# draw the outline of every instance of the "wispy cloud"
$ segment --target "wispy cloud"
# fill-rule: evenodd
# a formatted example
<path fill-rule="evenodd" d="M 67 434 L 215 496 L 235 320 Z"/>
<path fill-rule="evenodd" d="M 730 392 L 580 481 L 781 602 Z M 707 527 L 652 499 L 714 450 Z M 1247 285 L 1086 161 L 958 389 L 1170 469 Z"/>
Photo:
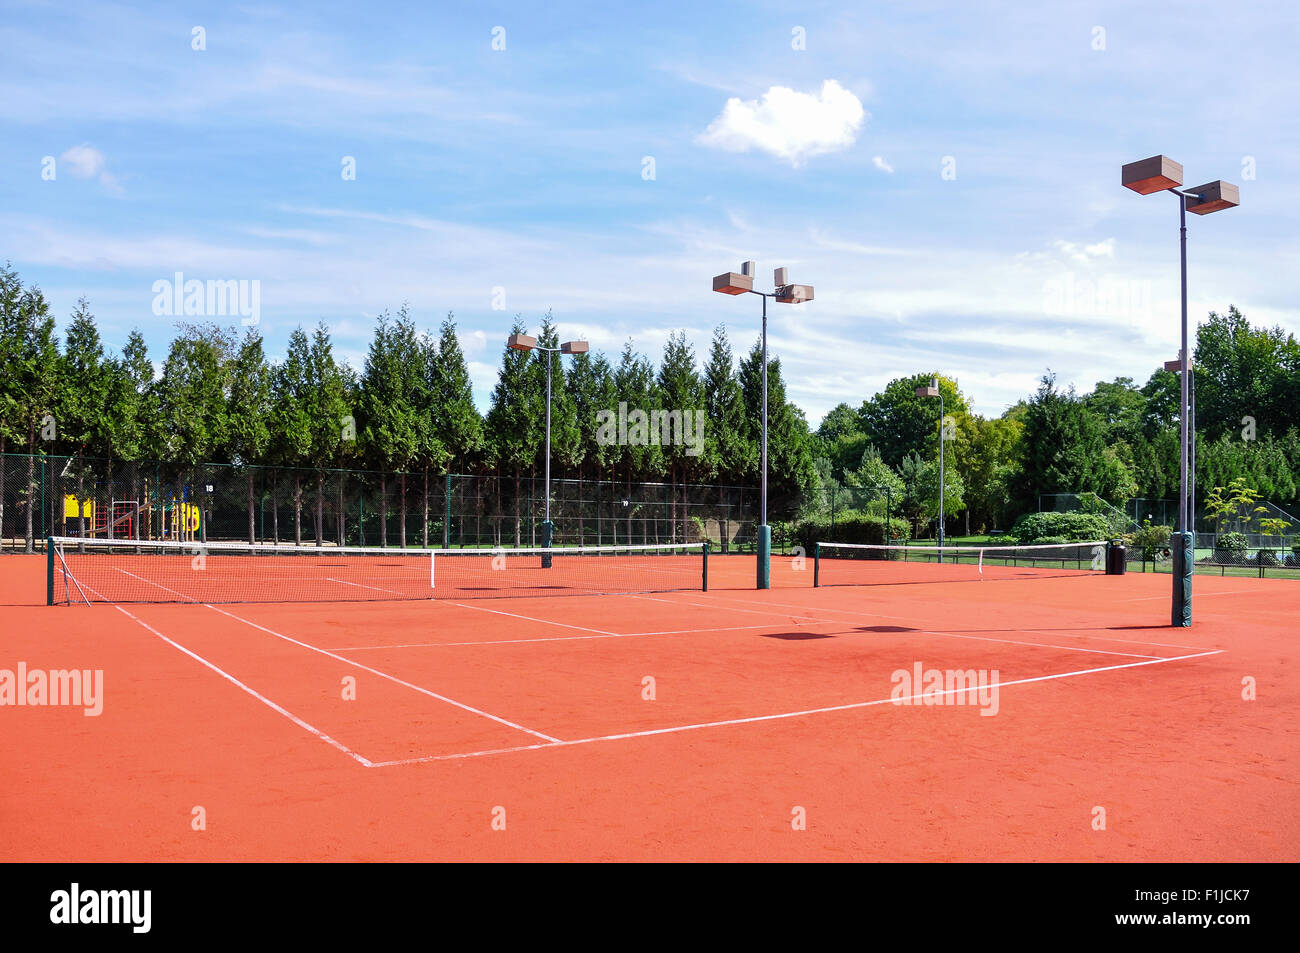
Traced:
<path fill-rule="evenodd" d="M 95 179 L 108 191 L 113 194 L 122 194 L 122 188 L 118 180 L 107 169 L 107 160 L 102 152 L 86 143 L 68 148 L 59 158 L 60 163 L 76 178 L 85 179 Z"/>

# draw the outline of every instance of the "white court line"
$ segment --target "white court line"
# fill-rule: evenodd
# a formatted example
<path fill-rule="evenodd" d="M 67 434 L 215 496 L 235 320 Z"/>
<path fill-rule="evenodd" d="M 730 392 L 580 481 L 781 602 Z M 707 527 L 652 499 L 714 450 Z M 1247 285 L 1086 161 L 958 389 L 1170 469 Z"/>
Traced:
<path fill-rule="evenodd" d="M 261 702 L 318 738 L 336 748 L 366 767 L 374 767 L 375 763 L 370 761 L 287 710 L 206 659 L 169 638 L 119 605 L 113 606 L 145 629 L 175 648 L 197 661 Z"/>
<path fill-rule="evenodd" d="M 1145 640 L 1122 639 L 1115 637 L 1095 635 L 1086 635 L 1070 633 L 1071 637 L 1149 646 L 1166 647 L 1189 650 L 1200 650 L 1202 646 L 1156 642 Z M 883 619 L 893 619 L 903 621 L 916 621 L 916 616 L 900 616 L 877 612 L 854 609 L 843 609 L 826 606 L 819 607 L 817 611 L 827 611 L 850 615 L 857 619 L 874 616 Z M 803 609 L 808 608 L 795 604 L 768 602 L 769 605 Z M 710 592 L 710 597 L 731 602 L 742 602 L 734 597 L 714 596 Z M 1023 630 L 1043 634 L 1050 634 L 1041 630 Z M 706 605 L 703 603 L 689 603 L 693 605 Z M 745 604 L 754 604 L 751 600 Z M 744 611 L 759 611 L 757 610 L 740 610 Z M 781 613 L 771 613 L 776 616 Z"/>
<path fill-rule="evenodd" d="M 124 574 L 132 577 L 145 583 L 182 597 L 182 598 L 197 604 L 200 600 L 183 593 L 160 584 L 119 567 L 114 567 L 118 571 Z"/>
<path fill-rule="evenodd" d="M 330 651 L 295 639 L 210 604 L 205 604 L 205 607 L 271 635 L 291 643 L 337 660 L 464 710 L 550 742 L 558 742 L 559 739 L 523 726 L 469 705 L 362 664 Z"/>
<path fill-rule="evenodd" d="M 1216 596 L 1244 594 L 1258 594 L 1259 590 L 1234 590 L 1226 592 L 1195 593 L 1194 598 L 1198 599 Z M 1146 597 L 1124 600 L 1122 602 L 1154 601 L 1156 600 L 1169 601 L 1170 595 L 1166 594 L 1161 596 Z"/>
<path fill-rule="evenodd" d="M 580 640 L 593 640 L 609 638 L 625 638 L 688 634 L 774 628 L 784 624 L 800 625 L 803 623 L 769 623 L 759 625 L 720 627 L 625 633 L 597 634 L 581 636 L 571 636 L 455 642 L 435 642 L 336 647 L 334 651 L 350 651 L 392 649 L 423 647 L 458 647 L 484 645 L 517 644 Z"/>
<path fill-rule="evenodd" d="M 485 607 L 470 605 L 462 603 L 446 601 L 444 604 L 454 605 L 469 609 L 475 609 L 481 611 L 502 615 L 522 620 L 574 629 L 606 636 L 617 636 L 621 634 L 572 624 L 536 618 Z"/>
<path fill-rule="evenodd" d="M 599 736 L 547 744 L 536 744 L 447 755 L 437 755 L 375 763 L 373 767 L 389 767 L 411 764 L 463 759 L 545 748 L 564 747 L 606 741 L 622 740 L 711 728 L 778 720 L 924 699 L 928 695 L 935 696 L 979 691 L 979 686 L 969 688 L 944 690 L 940 692 L 919 693 L 900 699 L 890 698 L 767 715 L 740 718 Z M 1045 681 L 1221 654 L 1223 650 L 1211 650 L 1190 655 L 1148 660 L 1000 682 L 984 687 L 984 690 Z"/>
<path fill-rule="evenodd" d="M 385 588 L 354 583 L 332 577 L 326 577 L 326 580 L 340 584 L 395 594 L 400 596 L 404 594 L 397 591 Z"/>
<path fill-rule="evenodd" d="M 945 631 L 916 628 L 911 631 L 918 634 L 990 642 L 1059 649 L 1067 651 L 1149 659 L 1159 659 L 1163 657 L 1140 654 L 1092 649 L 1075 646 L 1066 646 L 1044 643 L 1038 643 L 988 636 L 960 635 Z M 822 624 L 843 626 L 849 623 L 843 620 L 819 619 L 812 617 L 805 617 Z M 707 603 L 676 603 L 684 605 L 707 606 Z M 889 616 L 877 615 L 881 618 L 907 618 Z M 737 610 L 755 612 L 762 614 L 762 610 Z M 782 613 L 777 612 L 767 614 L 780 616 Z M 893 633 L 901 636 L 908 633 Z M 654 601 L 667 601 L 658 598 Z M 831 610 L 845 612 L 849 610 Z M 861 619 L 863 615 L 859 614 L 857 618 Z"/>

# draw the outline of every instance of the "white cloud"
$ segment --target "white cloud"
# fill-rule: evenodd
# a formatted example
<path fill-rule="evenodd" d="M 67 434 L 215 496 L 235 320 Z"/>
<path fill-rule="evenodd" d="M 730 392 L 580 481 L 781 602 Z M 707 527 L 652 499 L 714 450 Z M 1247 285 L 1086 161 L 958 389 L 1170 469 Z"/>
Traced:
<path fill-rule="evenodd" d="M 1100 242 L 1086 245 L 1062 240 L 1055 241 L 1053 245 L 1057 250 L 1070 259 L 1082 263 L 1086 263 L 1094 259 L 1105 257 L 1113 259 L 1115 248 L 1115 238 L 1110 238 Z"/>
<path fill-rule="evenodd" d="M 87 144 L 82 144 L 68 149 L 60 156 L 60 160 L 69 170 L 74 177 L 84 179 L 96 178 L 105 189 L 114 194 L 121 194 L 123 190 L 118 180 L 106 168 L 106 158 L 102 152 Z"/>
<path fill-rule="evenodd" d="M 873 157 L 872 161 L 874 166 L 878 169 L 891 174 L 894 172 L 894 168 L 881 156 L 878 155 Z"/>
<path fill-rule="evenodd" d="M 70 148 L 60 156 L 60 160 L 67 165 L 74 176 L 80 178 L 92 178 L 105 169 L 106 163 L 105 156 L 98 150 L 88 145 L 83 144 Z"/>
<path fill-rule="evenodd" d="M 858 98 L 834 80 L 825 80 L 819 94 L 797 92 L 787 87 L 773 86 L 758 100 L 728 99 L 723 111 L 697 139 L 701 144 L 730 151 L 743 152 L 755 149 L 769 153 L 797 167 L 808 158 L 845 149 L 852 145 L 865 118 L 869 118 Z"/>

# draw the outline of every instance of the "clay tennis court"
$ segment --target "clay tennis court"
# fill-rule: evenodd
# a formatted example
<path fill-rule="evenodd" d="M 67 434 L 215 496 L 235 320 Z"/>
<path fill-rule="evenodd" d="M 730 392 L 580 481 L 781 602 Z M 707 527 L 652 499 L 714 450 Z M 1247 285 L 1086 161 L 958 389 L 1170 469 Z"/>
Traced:
<path fill-rule="evenodd" d="M 709 556 L 709 591 L 356 602 L 46 606 L 45 556 L 0 556 L 0 669 L 103 669 L 103 714 L 89 718 L 77 707 L 6 707 L 0 775 L 0 856 L 7 860 L 63 861 L 258 860 L 914 860 L 1293 861 L 1300 857 L 1297 583 L 1286 580 L 1197 577 L 1194 627 L 1170 628 L 1168 576 L 1011 573 L 811 588 L 811 564 L 774 558 L 772 590 L 753 590 L 753 556 Z M 995 715 L 966 691 L 894 704 L 895 674 L 919 668 L 985 672 L 998 683 Z M 191 829 L 199 807 L 207 829 Z M 1258 697 L 1242 698 L 1249 677 Z"/>

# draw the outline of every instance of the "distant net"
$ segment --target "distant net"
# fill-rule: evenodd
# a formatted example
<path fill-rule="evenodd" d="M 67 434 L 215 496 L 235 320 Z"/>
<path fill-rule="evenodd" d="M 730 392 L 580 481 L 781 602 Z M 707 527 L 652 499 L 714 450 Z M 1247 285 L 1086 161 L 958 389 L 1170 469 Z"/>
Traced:
<path fill-rule="evenodd" d="M 982 580 L 1025 580 L 1070 575 L 1105 574 L 1108 544 L 1105 540 L 1073 543 L 1000 546 L 913 546 L 858 544 L 823 542 L 815 545 L 814 586 L 854 586 L 952 582 Z"/>
<path fill-rule="evenodd" d="M 707 556 L 705 543 L 510 549 L 382 549 L 117 540 L 58 537 L 50 539 L 48 598 L 49 603 L 162 603 L 333 602 L 497 598 L 524 596 L 583 595 L 703 589 Z"/>

